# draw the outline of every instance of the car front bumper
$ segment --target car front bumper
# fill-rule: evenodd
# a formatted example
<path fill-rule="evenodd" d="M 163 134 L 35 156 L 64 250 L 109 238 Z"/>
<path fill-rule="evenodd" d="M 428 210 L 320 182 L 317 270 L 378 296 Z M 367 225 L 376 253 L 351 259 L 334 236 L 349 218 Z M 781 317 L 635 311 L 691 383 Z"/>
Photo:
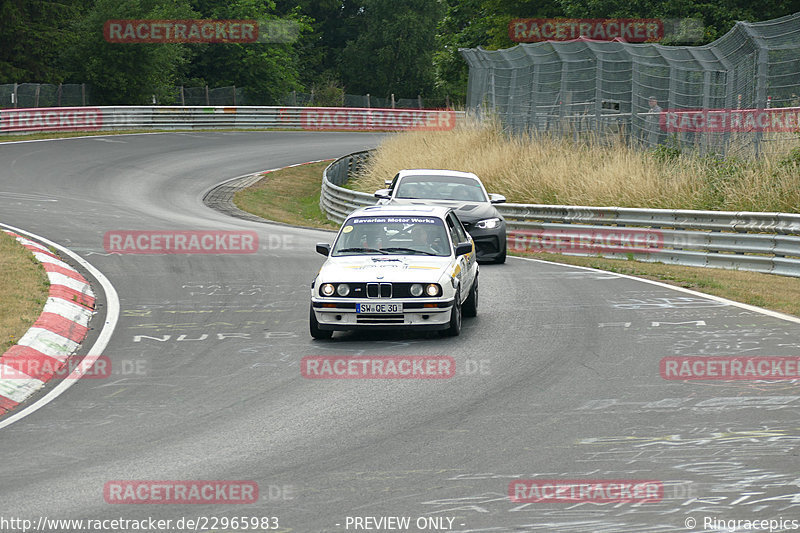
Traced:
<path fill-rule="evenodd" d="M 477 260 L 481 262 L 489 261 L 493 261 L 506 252 L 506 228 L 504 220 L 498 228 L 486 229 L 480 229 L 473 226 L 469 229 L 470 236 L 473 238 L 476 250 Z"/>
<path fill-rule="evenodd" d="M 357 299 L 330 299 L 312 298 L 312 307 L 317 320 L 319 329 L 332 331 L 343 330 L 376 329 L 398 329 L 407 328 L 437 330 L 445 329 L 449 327 L 453 305 L 453 300 L 425 300 L 371 299 L 367 300 Z M 356 303 L 402 303 L 404 308 L 403 313 L 393 314 L 372 314 L 356 313 Z M 424 304 L 434 304 L 438 307 L 423 307 Z"/>

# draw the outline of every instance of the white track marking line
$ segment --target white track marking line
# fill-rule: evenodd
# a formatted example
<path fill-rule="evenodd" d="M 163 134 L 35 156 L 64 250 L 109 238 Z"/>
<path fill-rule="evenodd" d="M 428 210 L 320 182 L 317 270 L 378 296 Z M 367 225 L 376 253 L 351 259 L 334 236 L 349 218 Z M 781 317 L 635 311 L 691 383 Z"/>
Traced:
<path fill-rule="evenodd" d="M 696 291 L 689 289 L 639 277 L 602 270 L 589 267 L 568 264 L 516 256 L 508 256 L 517 259 L 551 265 L 557 265 L 570 268 L 600 272 L 622 278 L 630 279 L 673 290 L 701 297 L 772 317 L 783 320 L 795 323 L 800 324 L 800 318 L 790 315 L 727 299 L 725 298 Z"/>
<path fill-rule="evenodd" d="M 120 304 L 116 290 L 111 283 L 98 269 L 74 252 L 63 246 L 37 235 L 0 222 L 0 226 L 19 234 L 29 236 L 68 255 L 89 272 L 94 278 L 98 280 L 106 296 L 106 319 L 100 334 L 92 347 L 84 358 L 83 363 L 44 396 L 29 406 L 0 420 L 0 429 L 8 426 L 40 409 L 55 399 L 78 381 L 83 374 L 91 367 L 99 356 L 103 353 L 111 338 L 119 318 Z"/>

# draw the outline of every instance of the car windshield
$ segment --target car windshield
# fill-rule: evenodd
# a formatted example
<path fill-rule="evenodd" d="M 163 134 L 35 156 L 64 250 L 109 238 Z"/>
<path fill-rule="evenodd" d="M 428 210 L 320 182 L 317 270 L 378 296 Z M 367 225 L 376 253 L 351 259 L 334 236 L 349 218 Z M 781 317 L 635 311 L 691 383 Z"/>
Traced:
<path fill-rule="evenodd" d="M 420 176 L 408 176 L 400 178 L 395 198 L 410 199 L 426 199 L 480 202 L 489 202 L 478 180 L 469 177 L 449 176 Z"/>
<path fill-rule="evenodd" d="M 347 219 L 332 249 L 331 256 L 366 255 L 417 255 L 450 256 L 450 245 L 443 221 L 439 217 L 417 216 L 364 216 Z"/>

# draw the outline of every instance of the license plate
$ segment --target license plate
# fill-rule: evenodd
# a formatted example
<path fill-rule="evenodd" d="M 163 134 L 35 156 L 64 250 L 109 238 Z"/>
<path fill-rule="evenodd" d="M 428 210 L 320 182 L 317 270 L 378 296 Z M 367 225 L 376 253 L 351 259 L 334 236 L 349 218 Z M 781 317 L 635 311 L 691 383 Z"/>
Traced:
<path fill-rule="evenodd" d="M 356 312 L 360 314 L 367 314 L 365 313 L 374 314 L 397 314 L 403 312 L 403 303 L 378 303 L 374 304 L 370 303 L 362 303 L 356 305 Z"/>

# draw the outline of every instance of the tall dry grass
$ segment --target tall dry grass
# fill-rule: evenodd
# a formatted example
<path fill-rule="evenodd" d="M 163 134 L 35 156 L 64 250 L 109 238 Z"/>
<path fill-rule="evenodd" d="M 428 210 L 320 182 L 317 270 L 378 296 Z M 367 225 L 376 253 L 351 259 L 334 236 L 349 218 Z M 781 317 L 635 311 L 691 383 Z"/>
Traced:
<path fill-rule="evenodd" d="M 601 206 L 793 212 L 800 212 L 800 165 L 780 163 L 796 141 L 781 148 L 782 156 L 735 161 L 683 154 L 675 155 L 666 150 L 658 152 L 640 150 L 618 142 L 607 145 L 592 141 L 580 142 L 544 136 L 511 136 L 504 134 L 497 122 L 466 121 L 451 132 L 409 132 L 388 137 L 379 147 L 362 175 L 353 180 L 351 187 L 368 193 L 384 187 L 384 181 L 405 168 L 438 168 L 474 172 L 480 177 L 489 191 L 504 194 L 509 202 Z"/>

